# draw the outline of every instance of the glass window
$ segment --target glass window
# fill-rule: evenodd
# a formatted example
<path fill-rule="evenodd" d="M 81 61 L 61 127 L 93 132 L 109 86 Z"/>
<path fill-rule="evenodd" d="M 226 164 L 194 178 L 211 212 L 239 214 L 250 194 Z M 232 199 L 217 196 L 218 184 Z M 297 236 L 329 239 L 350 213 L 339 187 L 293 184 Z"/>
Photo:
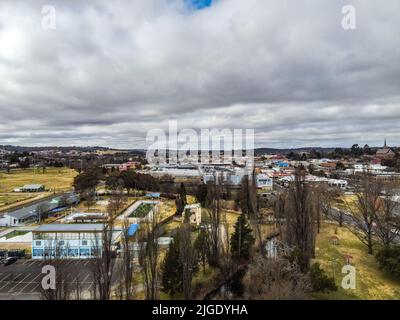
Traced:
<path fill-rule="evenodd" d="M 72 257 L 78 256 L 78 249 L 68 249 L 68 255 Z"/>
<path fill-rule="evenodd" d="M 80 252 L 80 256 L 90 256 L 90 249 L 82 249 L 81 247 Z"/>
<path fill-rule="evenodd" d="M 44 252 L 44 250 L 42 249 L 33 249 L 32 254 L 32 256 L 37 257 L 42 257 Z"/>
<path fill-rule="evenodd" d="M 45 249 L 44 252 L 44 256 L 48 257 L 49 256 L 54 256 L 55 252 L 54 249 Z"/>

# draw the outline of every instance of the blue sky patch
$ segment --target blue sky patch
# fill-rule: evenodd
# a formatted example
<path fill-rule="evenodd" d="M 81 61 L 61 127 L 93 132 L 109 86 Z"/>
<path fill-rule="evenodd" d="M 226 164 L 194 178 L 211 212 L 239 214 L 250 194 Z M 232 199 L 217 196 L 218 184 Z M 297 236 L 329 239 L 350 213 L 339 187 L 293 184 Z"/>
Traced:
<path fill-rule="evenodd" d="M 200 10 L 204 8 L 208 7 L 212 5 L 213 0 L 184 0 L 185 3 L 189 6 L 195 9 Z"/>

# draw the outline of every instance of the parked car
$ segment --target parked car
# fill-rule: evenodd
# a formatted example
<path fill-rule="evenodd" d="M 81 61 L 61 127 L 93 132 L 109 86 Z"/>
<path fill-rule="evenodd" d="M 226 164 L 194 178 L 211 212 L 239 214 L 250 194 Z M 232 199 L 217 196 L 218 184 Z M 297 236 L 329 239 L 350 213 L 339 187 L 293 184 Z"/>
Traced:
<path fill-rule="evenodd" d="M 11 250 L 13 251 L 8 251 L 7 256 L 10 257 L 22 258 L 26 256 L 25 250 Z"/>
<path fill-rule="evenodd" d="M 9 257 L 4 260 L 4 265 L 6 266 L 10 265 L 14 263 L 18 260 L 16 257 Z"/>

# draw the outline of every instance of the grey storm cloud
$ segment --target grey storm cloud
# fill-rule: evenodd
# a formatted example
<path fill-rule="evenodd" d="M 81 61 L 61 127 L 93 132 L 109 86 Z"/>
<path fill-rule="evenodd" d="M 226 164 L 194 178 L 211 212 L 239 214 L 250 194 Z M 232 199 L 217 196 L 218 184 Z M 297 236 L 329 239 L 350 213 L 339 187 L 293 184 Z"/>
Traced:
<path fill-rule="evenodd" d="M 0 5 L 0 144 L 47 145 L 99 145 L 128 148 L 141 148 L 145 146 L 146 131 L 156 128 L 166 129 L 170 120 L 177 120 L 180 128 L 255 128 L 257 146 L 285 147 L 308 146 L 348 146 L 354 143 L 381 144 L 385 137 L 393 144 L 400 144 L 400 18 L 400 1 L 386 0 L 383 4 L 373 0 L 324 1 L 316 0 L 216 0 L 211 7 L 200 10 L 191 10 L 180 0 L 90 1 L 67 0 L 1 0 Z M 356 8 L 357 30 L 343 30 L 342 25 L 342 6 L 351 4 Z M 52 5 L 56 10 L 56 30 L 46 30 L 41 27 L 43 5 Z"/>

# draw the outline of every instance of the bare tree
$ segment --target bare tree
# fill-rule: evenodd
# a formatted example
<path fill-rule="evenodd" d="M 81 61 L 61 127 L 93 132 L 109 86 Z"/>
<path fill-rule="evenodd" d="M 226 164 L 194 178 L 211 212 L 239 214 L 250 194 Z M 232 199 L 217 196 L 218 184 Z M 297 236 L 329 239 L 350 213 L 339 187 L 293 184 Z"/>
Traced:
<path fill-rule="evenodd" d="M 396 220 L 397 216 L 396 213 L 399 206 L 398 202 L 394 201 L 394 198 L 396 194 L 398 183 L 391 181 L 383 184 L 382 188 L 382 192 L 377 209 L 374 213 L 374 231 L 384 247 L 389 247 L 394 241 L 397 236 L 395 229 Z"/>
<path fill-rule="evenodd" d="M 249 267 L 248 273 L 244 280 L 245 286 L 245 297 L 248 299 L 286 300 L 303 300 L 309 298 L 308 294 L 311 290 L 311 285 L 308 277 L 302 272 L 300 267 L 295 262 L 291 262 L 283 257 L 279 257 L 275 259 L 269 259 L 260 255 L 254 259 L 254 261 Z"/>
<path fill-rule="evenodd" d="M 318 235 L 320 233 L 321 225 L 321 217 L 323 210 L 324 201 L 323 194 L 325 193 L 329 193 L 325 185 L 321 185 L 314 189 L 314 193 L 315 197 L 314 196 L 315 208 L 315 216 L 317 227 L 317 231 Z"/>
<path fill-rule="evenodd" d="M 82 294 L 83 288 L 83 284 L 81 280 L 81 274 L 78 270 L 78 272 L 76 275 L 75 281 L 73 283 L 73 289 L 74 299 L 76 300 L 80 300 L 83 298 Z"/>
<path fill-rule="evenodd" d="M 248 218 L 251 219 L 257 217 L 258 213 L 258 209 L 257 194 L 255 180 L 255 175 L 254 170 L 251 175 L 247 175 L 243 177 L 241 185 L 240 196 L 240 204 L 242 213 L 247 214 Z"/>
<path fill-rule="evenodd" d="M 321 208 L 322 212 L 325 216 L 329 216 L 333 207 L 335 203 L 340 202 L 342 202 L 341 197 L 343 195 L 343 191 L 339 188 L 333 187 L 327 187 L 326 185 L 320 190 L 321 200 Z"/>
<path fill-rule="evenodd" d="M 206 208 L 208 215 L 209 229 L 208 227 L 209 241 L 209 251 L 210 249 L 208 260 L 210 264 L 214 266 L 218 266 L 221 252 L 222 248 L 221 243 L 221 226 L 222 218 L 221 197 L 222 199 L 221 191 L 221 187 L 219 183 L 219 177 L 214 175 L 214 181 L 208 184 L 207 187 Z"/>
<path fill-rule="evenodd" d="M 96 192 L 94 188 L 88 188 L 90 189 L 86 189 L 83 193 L 83 196 L 86 202 L 87 207 L 88 211 L 94 205 L 96 197 Z"/>
<path fill-rule="evenodd" d="M 47 217 L 49 210 L 49 203 L 47 202 L 42 202 L 37 206 L 36 211 L 38 218 L 39 223 L 42 223 Z"/>
<path fill-rule="evenodd" d="M 62 251 L 63 249 L 56 245 L 56 246 L 49 247 L 45 248 L 45 252 L 44 256 L 46 265 L 50 265 L 54 267 L 55 271 L 55 289 L 46 289 L 42 287 L 40 291 L 42 300 L 68 300 L 72 299 L 72 293 L 73 289 L 69 280 L 68 277 L 70 273 L 66 265 L 67 261 L 63 258 Z M 68 248 L 64 249 L 68 251 Z"/>
<path fill-rule="evenodd" d="M 133 299 L 135 294 L 134 281 L 134 267 L 133 256 L 132 254 L 130 237 L 128 233 L 129 229 L 129 224 L 127 220 L 124 222 L 121 240 L 122 247 L 121 258 L 121 262 L 119 266 L 120 279 L 119 290 L 121 299 L 129 300 Z"/>
<path fill-rule="evenodd" d="M 382 193 L 382 183 L 365 174 L 364 174 L 356 191 L 356 200 L 353 202 L 346 201 L 347 210 L 352 214 L 350 223 L 344 224 L 353 234 L 357 236 L 362 243 L 367 246 L 369 254 L 373 255 L 373 236 L 374 226 L 381 202 L 380 197 Z"/>
<path fill-rule="evenodd" d="M 280 233 L 285 244 L 289 246 L 297 249 L 297 253 L 298 265 L 304 273 L 308 270 L 310 261 L 314 253 L 315 247 L 315 210 L 312 189 L 305 181 L 305 172 L 303 167 L 297 167 L 295 174 L 295 180 L 288 190 L 285 201 L 283 224 L 280 225 L 281 228 Z"/>
<path fill-rule="evenodd" d="M 104 225 L 100 237 L 96 234 L 95 240 L 95 244 L 96 256 L 91 261 L 91 265 L 93 277 L 95 283 L 94 292 L 94 299 L 104 300 L 108 300 L 111 298 L 112 288 L 112 280 L 114 268 L 115 259 L 113 259 L 113 231 L 114 225 L 113 220 L 108 220 Z"/>
<path fill-rule="evenodd" d="M 124 195 L 123 179 L 119 179 L 116 186 L 112 191 L 112 193 L 109 199 L 107 210 L 111 216 L 111 218 L 115 218 L 120 212 L 120 210 L 124 207 L 126 203 L 126 199 Z"/>
<path fill-rule="evenodd" d="M 139 260 L 144 280 L 145 290 L 145 295 L 147 300 L 157 300 L 159 297 L 159 288 L 160 266 L 160 248 L 157 240 L 159 231 L 159 215 L 156 208 L 151 219 L 141 224 L 141 233 L 142 233 L 140 245 Z"/>
<path fill-rule="evenodd" d="M 256 178 L 256 174 L 254 170 L 253 170 L 251 175 L 245 176 L 242 181 L 241 190 L 241 196 L 240 200 L 241 208 L 242 213 L 246 214 L 249 219 L 250 224 L 253 230 L 256 237 L 259 251 L 262 255 L 264 251 L 263 238 L 263 234 L 260 222 L 262 218 L 260 214 L 258 198 L 257 193 Z"/>
<path fill-rule="evenodd" d="M 192 280 L 194 275 L 197 271 L 199 256 L 197 251 L 192 242 L 191 238 L 190 225 L 189 223 L 185 223 L 179 230 L 180 235 L 180 239 L 179 246 L 180 244 L 179 252 L 179 256 L 180 262 L 182 266 L 182 286 L 184 298 L 188 300 L 192 298 Z"/>

